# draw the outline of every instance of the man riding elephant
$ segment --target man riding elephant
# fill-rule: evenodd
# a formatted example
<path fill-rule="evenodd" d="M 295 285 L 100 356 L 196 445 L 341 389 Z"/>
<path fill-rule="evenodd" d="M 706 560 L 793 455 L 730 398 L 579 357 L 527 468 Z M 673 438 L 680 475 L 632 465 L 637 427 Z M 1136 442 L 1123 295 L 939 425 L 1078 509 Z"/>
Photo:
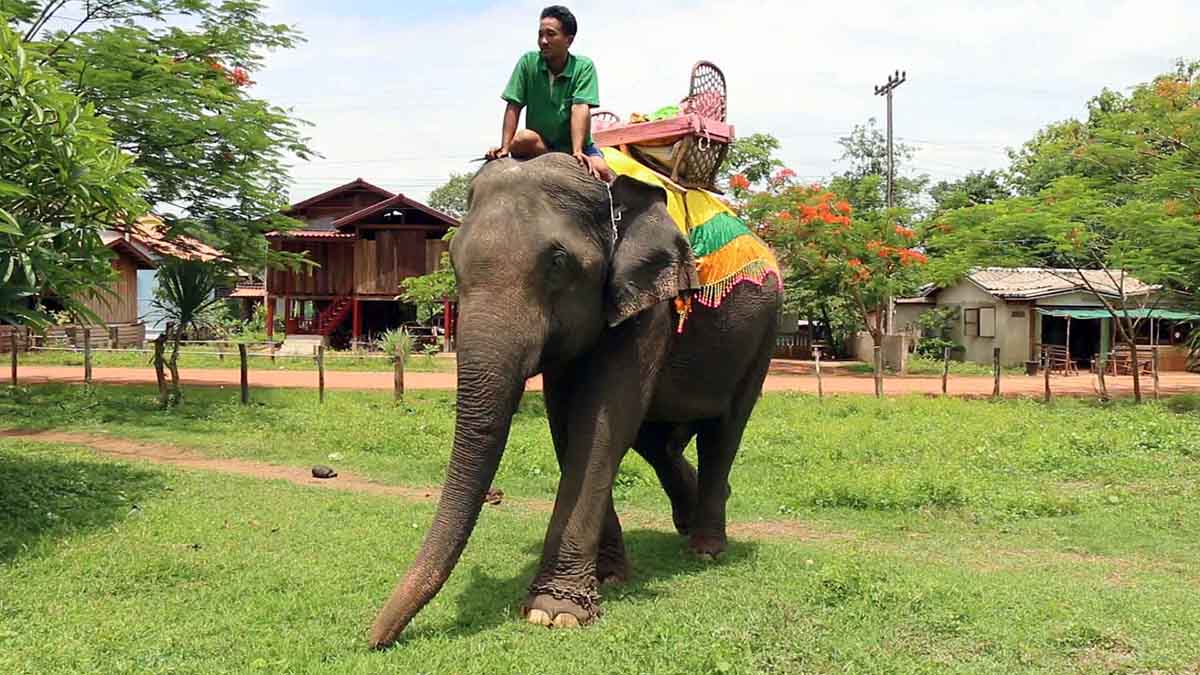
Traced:
<path fill-rule="evenodd" d="M 577 20 L 567 8 L 554 4 L 541 12 L 538 36 L 539 51 L 526 53 L 518 61 L 502 97 L 506 104 L 503 120 L 501 144 L 485 153 L 488 160 L 511 156 L 517 159 L 528 159 L 550 152 L 567 152 L 595 178 L 610 181 L 611 175 L 602 155 L 592 142 L 590 131 L 590 109 L 599 106 L 598 83 L 594 64 L 589 58 L 568 52 L 577 32 Z M 517 130 L 521 109 L 525 109 L 526 129 Z"/>

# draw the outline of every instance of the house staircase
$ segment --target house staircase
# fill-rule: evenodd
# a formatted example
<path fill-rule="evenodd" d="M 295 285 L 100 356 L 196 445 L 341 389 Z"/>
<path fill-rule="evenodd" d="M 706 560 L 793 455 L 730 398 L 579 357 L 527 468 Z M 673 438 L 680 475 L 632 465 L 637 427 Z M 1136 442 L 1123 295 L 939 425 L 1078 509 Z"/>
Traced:
<path fill-rule="evenodd" d="M 323 336 L 328 337 L 345 319 L 351 312 L 353 305 L 353 298 L 343 296 L 335 299 L 330 304 L 315 320 L 314 333 Z"/>

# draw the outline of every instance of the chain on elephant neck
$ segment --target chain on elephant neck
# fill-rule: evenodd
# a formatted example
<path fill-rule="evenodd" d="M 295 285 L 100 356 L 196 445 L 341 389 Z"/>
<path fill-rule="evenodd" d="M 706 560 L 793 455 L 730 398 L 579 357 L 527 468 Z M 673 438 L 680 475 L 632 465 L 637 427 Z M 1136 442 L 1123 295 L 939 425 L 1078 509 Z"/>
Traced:
<path fill-rule="evenodd" d="M 612 228 L 612 238 L 610 248 L 610 254 L 615 251 L 619 234 L 617 224 L 621 219 L 621 215 L 616 211 L 610 185 L 605 181 L 605 185 L 608 196 L 610 211 L 610 220 Z"/>

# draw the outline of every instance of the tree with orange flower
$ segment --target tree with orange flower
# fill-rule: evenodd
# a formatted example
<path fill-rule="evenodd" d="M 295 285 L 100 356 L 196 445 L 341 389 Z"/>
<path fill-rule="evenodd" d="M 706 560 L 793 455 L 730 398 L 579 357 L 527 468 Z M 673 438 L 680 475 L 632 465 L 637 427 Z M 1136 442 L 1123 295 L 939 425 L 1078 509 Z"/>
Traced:
<path fill-rule="evenodd" d="M 761 234 L 775 249 L 787 273 L 787 285 L 822 289 L 845 299 L 869 332 L 875 345 L 881 345 L 889 298 L 913 294 L 925 281 L 924 268 L 928 262 L 925 229 L 904 209 L 885 210 L 863 215 L 857 214 L 850 202 L 819 184 L 802 185 L 796 182 L 793 176 L 782 171 L 772 179 L 772 189 L 750 194 L 741 207 L 747 222 L 757 223 Z"/>

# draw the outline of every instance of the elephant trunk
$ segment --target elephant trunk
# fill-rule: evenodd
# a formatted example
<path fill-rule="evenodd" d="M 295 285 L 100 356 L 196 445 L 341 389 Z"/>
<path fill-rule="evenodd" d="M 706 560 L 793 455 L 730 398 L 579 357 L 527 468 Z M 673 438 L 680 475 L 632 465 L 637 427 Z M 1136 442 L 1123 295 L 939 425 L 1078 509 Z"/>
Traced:
<path fill-rule="evenodd" d="M 420 550 L 407 572 L 377 616 L 370 632 L 369 643 L 372 648 L 383 648 L 392 644 L 417 613 L 440 591 L 460 557 L 478 519 L 485 495 L 496 473 L 508 436 L 513 416 L 522 395 L 525 377 L 520 359 L 512 358 L 512 348 L 470 347 L 472 343 L 483 345 L 494 340 L 494 334 L 476 341 L 463 331 L 460 336 L 457 412 L 453 449 L 436 514 Z"/>

